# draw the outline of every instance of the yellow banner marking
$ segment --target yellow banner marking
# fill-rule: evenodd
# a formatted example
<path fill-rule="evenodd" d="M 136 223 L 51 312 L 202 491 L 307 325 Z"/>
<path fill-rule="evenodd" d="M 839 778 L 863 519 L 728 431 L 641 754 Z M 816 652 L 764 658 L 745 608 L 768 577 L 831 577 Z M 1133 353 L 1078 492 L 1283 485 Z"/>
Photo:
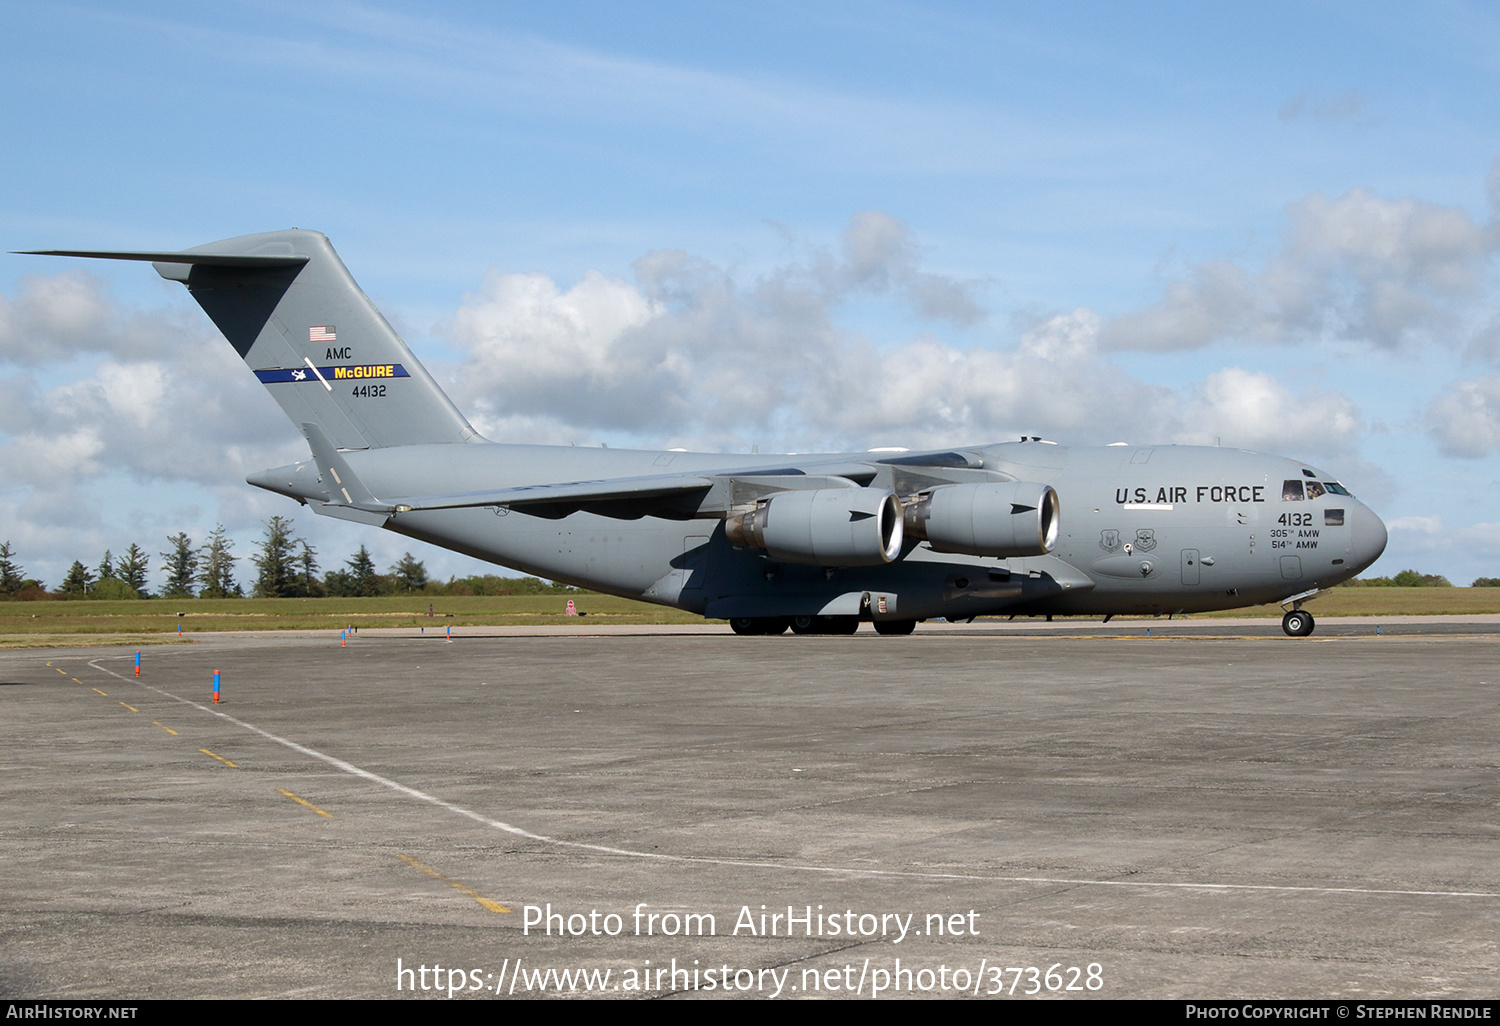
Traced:
<path fill-rule="evenodd" d="M 132 706 L 122 701 L 118 703 L 133 712 L 139 712 L 139 710 L 135 707 Z"/>
<path fill-rule="evenodd" d="M 435 870 L 404 854 L 398 853 L 398 857 L 412 866 L 419 869 L 430 876 L 450 886 L 476 901 L 487 910 L 496 913 L 511 913 L 512 910 L 501 904 L 485 897 L 464 885 L 452 880 Z"/>
<path fill-rule="evenodd" d="M 325 817 L 332 818 L 332 814 L 316 806 L 302 798 L 285 789 L 278 788 L 277 791 L 290 799 L 310 809 L 320 815 Z"/>
<path fill-rule="evenodd" d="M 199 751 L 231 767 L 238 768 L 236 764 L 206 749 L 199 749 Z"/>
<path fill-rule="evenodd" d="M 153 721 L 153 724 L 159 727 L 168 733 L 175 736 L 178 732 L 169 728 L 157 721 Z"/>

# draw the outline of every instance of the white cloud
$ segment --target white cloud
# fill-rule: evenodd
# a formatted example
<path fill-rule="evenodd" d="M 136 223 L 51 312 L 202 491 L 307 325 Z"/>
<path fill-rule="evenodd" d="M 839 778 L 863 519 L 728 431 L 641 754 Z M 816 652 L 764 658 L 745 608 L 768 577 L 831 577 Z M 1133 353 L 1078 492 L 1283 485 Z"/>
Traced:
<path fill-rule="evenodd" d="M 671 395 L 673 368 L 670 355 L 644 342 L 636 331 L 661 314 L 661 307 L 628 283 L 591 271 L 573 288 L 563 291 L 546 275 L 489 273 L 476 294 L 466 295 L 450 331 L 470 355 L 459 384 L 458 401 L 482 421 L 513 414 L 543 414 L 580 407 L 592 409 L 599 421 L 614 427 L 635 427 L 648 412 L 627 401 L 634 395 Z"/>
<path fill-rule="evenodd" d="M 1245 447 L 1275 451 L 1302 450 L 1310 438 L 1320 438 L 1325 452 L 1344 452 L 1351 448 L 1363 425 L 1354 402 L 1339 392 L 1324 390 L 1306 390 L 1295 392 L 1269 374 L 1232 367 L 1216 371 L 1194 390 L 1193 399 L 1186 411 L 1186 440 L 1209 444 L 1210 436 L 1236 439 L 1235 445 L 1245 445 L 1244 438 L 1253 442 Z"/>
<path fill-rule="evenodd" d="M 635 284 L 591 272 L 565 292 L 544 275 L 490 273 L 477 293 L 468 295 L 446 332 L 469 357 L 454 382 L 460 404 L 469 408 L 482 431 L 494 432 L 498 417 L 562 417 L 589 430 L 670 433 L 684 431 L 734 447 L 746 436 L 763 437 L 765 426 L 798 409 L 818 422 L 826 419 L 805 401 L 815 395 L 831 409 L 847 409 L 849 391 L 880 362 L 869 343 L 843 335 L 833 324 L 833 309 L 852 296 L 871 295 L 894 297 L 927 318 L 973 324 L 981 315 L 969 284 L 920 270 L 917 251 L 904 225 L 885 214 L 867 213 L 851 217 L 840 259 L 818 250 L 808 262 L 783 264 L 743 290 L 726 271 L 679 251 L 657 251 L 635 262 Z"/>
<path fill-rule="evenodd" d="M 1427 413 L 1428 431 L 1444 455 L 1468 458 L 1479 458 L 1500 449 L 1500 375 L 1455 382 L 1430 403 Z"/>
<path fill-rule="evenodd" d="M 991 441 L 1035 432 L 1077 444 L 1130 439 L 1224 444 L 1348 458 L 1361 423 L 1353 402 L 1336 391 L 1294 391 L 1267 374 L 1230 367 L 1181 392 L 1141 380 L 1124 371 L 1100 345 L 1100 318 L 1086 308 L 1046 319 L 1009 348 L 956 348 L 928 330 L 897 346 L 883 346 L 836 326 L 837 306 L 853 296 L 875 294 L 909 306 L 930 321 L 958 320 L 965 303 L 935 313 L 912 283 L 935 283 L 972 303 L 967 285 L 921 271 L 916 247 L 899 221 L 869 212 L 852 217 L 837 258 L 819 249 L 808 259 L 776 267 L 743 286 L 723 269 L 675 250 L 650 254 L 635 263 L 635 283 L 591 273 L 566 291 L 544 276 L 491 273 L 453 319 L 448 332 L 466 358 L 452 378 L 460 400 L 486 434 L 498 440 L 550 441 L 623 431 L 633 443 L 742 451 L 750 445 L 799 451 L 860 448 L 872 445 L 936 446 Z"/>
<path fill-rule="evenodd" d="M 1386 348 L 1436 338 L 1446 332 L 1461 336 L 1478 330 L 1469 322 L 1478 308 L 1489 261 L 1500 246 L 1500 235 L 1493 224 L 1479 224 L 1464 210 L 1411 199 L 1385 200 L 1361 188 L 1334 199 L 1317 193 L 1289 206 L 1280 251 L 1257 272 L 1226 261 L 1207 261 L 1165 287 L 1163 298 L 1152 306 L 1116 317 L 1103 327 L 1105 344 L 1118 349 L 1171 350 L 1197 347 L 1228 339 L 1286 343 L 1325 340 L 1356 341 Z"/>
<path fill-rule="evenodd" d="M 979 282 L 964 282 L 918 270 L 919 254 L 906 226 L 889 215 L 874 210 L 852 215 L 842 241 L 843 262 L 837 264 L 824 260 L 819 268 L 832 298 L 863 289 L 878 295 L 891 294 L 902 297 L 922 316 L 968 326 L 979 322 L 985 316 L 974 295 Z"/>
<path fill-rule="evenodd" d="M 1290 122 L 1308 120 L 1327 125 L 1332 125 L 1355 121 L 1368 111 L 1369 103 L 1366 97 L 1358 90 L 1351 89 L 1332 95 L 1304 92 L 1287 101 L 1277 112 L 1282 121 Z"/>
<path fill-rule="evenodd" d="M 1446 525 L 1441 515 L 1411 515 L 1389 519 L 1390 544 L 1382 561 L 1383 573 L 1389 574 L 1399 567 L 1417 566 L 1426 568 L 1434 564 L 1454 568 L 1442 570 L 1457 585 L 1467 585 L 1474 576 L 1500 576 L 1500 523 L 1493 522 L 1454 526 Z"/>
<path fill-rule="evenodd" d="M 71 270 L 53 276 L 28 276 L 20 282 L 19 295 L 13 298 L 0 294 L 0 362 L 34 368 L 84 353 L 107 353 L 123 358 L 142 358 L 171 352 L 170 342 L 191 330 L 179 315 L 163 311 L 148 313 L 125 310 L 105 294 L 100 280 L 84 272 Z"/>
<path fill-rule="evenodd" d="M 1438 539 L 1444 534 L 1442 519 L 1440 515 L 1411 515 L 1391 519 L 1387 524 L 1388 531 L 1399 532 L 1427 539 Z"/>

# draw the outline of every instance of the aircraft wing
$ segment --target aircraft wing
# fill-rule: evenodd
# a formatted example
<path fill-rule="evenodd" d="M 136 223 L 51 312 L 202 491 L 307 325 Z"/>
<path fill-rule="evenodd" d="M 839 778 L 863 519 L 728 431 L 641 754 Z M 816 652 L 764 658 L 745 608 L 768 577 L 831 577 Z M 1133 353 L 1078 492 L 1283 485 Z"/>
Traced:
<path fill-rule="evenodd" d="M 876 463 L 841 458 L 795 465 L 766 465 L 510 486 L 503 488 L 431 495 L 376 497 L 356 475 L 345 459 L 316 424 L 301 424 L 324 483 L 326 505 L 383 516 L 425 511 L 502 506 L 549 519 L 559 519 L 581 511 L 619 519 L 636 519 L 647 516 L 681 519 L 721 515 L 753 506 L 757 500 L 777 492 L 816 489 L 856 488 L 869 484 L 879 471 Z M 918 460 L 932 460 L 921 465 L 948 468 L 958 454 L 944 453 L 936 461 L 927 456 L 888 462 L 914 463 Z"/>
<path fill-rule="evenodd" d="M 661 501 L 704 494 L 715 485 L 714 477 L 697 474 L 668 474 L 519 486 L 494 490 L 433 496 L 403 497 L 392 501 L 396 512 L 496 506 L 505 506 L 544 516 L 565 516 L 572 512 L 603 506 L 618 506 L 621 512 L 613 515 L 631 515 L 626 510 L 645 505 L 661 505 Z"/>
<path fill-rule="evenodd" d="M 854 488 L 867 481 L 875 471 L 862 465 L 857 467 L 815 468 L 815 473 L 787 467 L 766 472 L 695 472 L 519 486 L 489 491 L 433 496 L 405 497 L 389 500 L 384 507 L 398 514 L 410 511 L 502 506 L 537 516 L 558 520 L 575 512 L 588 512 L 619 519 L 637 519 L 646 515 L 678 519 L 718 515 L 754 504 L 757 499 L 776 492 L 820 488 Z"/>

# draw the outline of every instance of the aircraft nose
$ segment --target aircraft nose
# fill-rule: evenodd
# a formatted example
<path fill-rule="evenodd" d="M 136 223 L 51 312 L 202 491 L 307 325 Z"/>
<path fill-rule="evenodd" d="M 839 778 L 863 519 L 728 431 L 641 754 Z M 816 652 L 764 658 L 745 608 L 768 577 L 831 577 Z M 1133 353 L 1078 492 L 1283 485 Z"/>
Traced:
<path fill-rule="evenodd" d="M 1359 503 L 1351 511 L 1350 535 L 1352 552 L 1351 564 L 1358 574 L 1378 559 L 1385 549 L 1388 539 L 1387 529 L 1382 520 L 1367 507 Z"/>

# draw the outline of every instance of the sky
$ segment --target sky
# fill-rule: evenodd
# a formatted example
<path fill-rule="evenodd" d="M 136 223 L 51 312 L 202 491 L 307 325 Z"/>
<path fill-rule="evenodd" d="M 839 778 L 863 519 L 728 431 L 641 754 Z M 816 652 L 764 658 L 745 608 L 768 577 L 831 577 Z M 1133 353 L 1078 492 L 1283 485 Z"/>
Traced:
<path fill-rule="evenodd" d="M 1500 575 L 1500 104 L 1500 11 L 1480 3 L 1045 4 L 841 2 L 815 3 L 68 3 L 9 0 L 0 11 L 0 249 L 175 249 L 291 225 L 326 232 L 358 281 L 483 434 L 496 441 L 765 453 L 976 444 L 1035 434 L 1065 444 L 1223 444 L 1304 459 L 1344 482 L 1387 521 L 1391 544 L 1367 576 L 1414 568 L 1462 583 Z M 182 288 L 139 264 L 72 261 L 0 254 L 0 532 L 28 574 L 56 586 L 76 558 L 91 566 L 135 543 L 155 556 L 182 530 L 199 543 L 221 523 L 247 558 L 272 515 L 291 516 L 327 571 L 367 544 L 383 569 L 409 549 L 439 578 L 494 570 L 472 559 L 323 517 L 244 483 L 246 473 L 307 458 L 304 441 Z"/>

